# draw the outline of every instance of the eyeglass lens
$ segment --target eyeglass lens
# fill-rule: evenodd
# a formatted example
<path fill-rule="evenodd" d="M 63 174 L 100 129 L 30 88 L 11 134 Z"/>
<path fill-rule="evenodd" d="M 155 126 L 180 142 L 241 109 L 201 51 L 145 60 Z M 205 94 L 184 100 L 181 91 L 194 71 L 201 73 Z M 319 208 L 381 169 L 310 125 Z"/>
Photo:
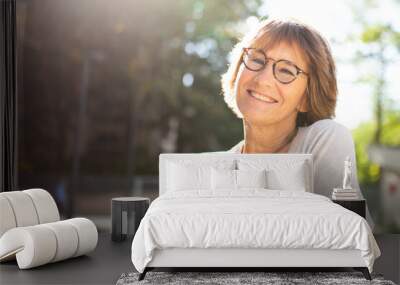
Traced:
<path fill-rule="evenodd" d="M 273 72 L 274 75 L 277 80 L 283 83 L 288 83 L 292 81 L 296 78 L 297 72 L 296 67 L 288 62 L 283 60 L 284 61 L 278 61 L 273 64 L 274 69 Z M 249 69 L 253 71 L 258 71 L 264 68 L 264 67 L 268 62 L 264 53 L 255 49 L 248 49 L 244 54 L 244 58 L 243 58 L 245 66 Z"/>

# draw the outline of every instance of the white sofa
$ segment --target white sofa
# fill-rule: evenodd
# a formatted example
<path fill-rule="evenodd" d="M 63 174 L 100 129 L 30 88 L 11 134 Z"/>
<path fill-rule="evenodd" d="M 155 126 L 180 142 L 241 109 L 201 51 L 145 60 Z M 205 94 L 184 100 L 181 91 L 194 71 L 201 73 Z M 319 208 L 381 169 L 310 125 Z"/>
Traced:
<path fill-rule="evenodd" d="M 83 255 L 95 249 L 98 239 L 98 234 L 97 229 L 93 222 L 85 218 L 76 218 L 60 221 L 60 216 L 55 202 L 50 194 L 46 191 L 42 189 L 28 189 L 30 190 L 5 192 L 0 193 L 0 262 L 10 261 L 16 259 L 20 269 L 27 269 L 77 256 Z"/>

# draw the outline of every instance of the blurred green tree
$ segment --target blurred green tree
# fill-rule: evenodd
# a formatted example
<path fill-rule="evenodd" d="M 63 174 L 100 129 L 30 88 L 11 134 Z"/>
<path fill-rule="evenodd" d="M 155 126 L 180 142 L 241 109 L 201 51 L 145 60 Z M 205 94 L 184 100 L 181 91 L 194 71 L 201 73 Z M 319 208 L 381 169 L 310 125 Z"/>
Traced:
<path fill-rule="evenodd" d="M 128 72 L 132 92 L 131 101 L 133 110 L 131 119 L 134 126 L 132 133 L 132 140 L 135 147 L 135 173 L 156 173 L 158 154 L 162 152 L 204 152 L 228 149 L 242 138 L 242 124 L 225 104 L 221 92 L 220 75 L 227 69 L 227 56 L 239 36 L 238 27 L 244 24 L 246 19 L 251 16 L 259 17 L 257 8 L 261 6 L 261 1 L 240 1 L 186 0 L 167 2 L 160 0 L 150 0 L 135 6 L 135 15 L 129 15 L 135 18 L 135 22 L 140 23 L 140 27 L 131 31 L 136 40 L 128 52 L 129 59 Z"/>
<path fill-rule="evenodd" d="M 355 148 L 357 160 L 358 179 L 361 184 L 371 184 L 378 183 L 380 175 L 380 166 L 371 162 L 368 157 L 368 147 L 372 142 L 373 144 L 376 127 L 375 121 L 371 121 L 369 122 L 365 122 L 361 124 L 355 129 L 352 132 L 355 143 Z M 388 146 L 400 146 L 400 111 L 394 109 L 392 110 L 385 110 L 384 117 L 382 124 L 382 128 L 384 131 L 381 138 L 381 144 Z"/>
<path fill-rule="evenodd" d="M 400 146 L 399 132 L 400 126 L 400 112 L 396 109 L 398 106 L 396 102 L 386 96 L 387 74 L 388 69 L 391 65 L 396 63 L 396 59 L 400 53 L 400 31 L 398 26 L 383 18 L 378 19 L 369 17 L 369 13 L 379 7 L 379 1 L 370 0 L 366 0 L 359 3 L 353 3 L 353 10 L 355 18 L 360 26 L 360 33 L 349 35 L 349 40 L 354 43 L 358 44 L 358 48 L 355 52 L 354 62 L 359 65 L 366 64 L 373 64 L 375 67 L 372 72 L 364 74 L 357 79 L 358 83 L 366 84 L 372 88 L 374 97 L 374 121 L 363 123 L 353 131 L 358 165 L 358 176 L 360 183 L 365 184 L 378 183 L 380 176 L 380 167 L 369 160 L 367 150 L 369 144 L 379 144 L 395 146 Z M 397 6 L 400 2 L 392 2 Z"/>
<path fill-rule="evenodd" d="M 25 67 L 19 70 L 25 73 L 19 102 L 24 115 L 21 120 L 20 167 L 27 172 L 37 171 L 62 173 L 71 168 L 77 177 L 82 173 L 94 175 L 117 175 L 131 177 L 138 174 L 156 174 L 158 170 L 158 155 L 162 152 L 204 152 L 229 149 L 242 137 L 242 124 L 225 104 L 221 92 L 220 75 L 227 69 L 227 56 L 250 15 L 258 17 L 261 0 L 178 0 L 174 1 L 156 0 L 141 1 L 137 0 L 98 0 L 84 1 L 40 0 L 34 1 L 18 1 L 19 37 L 20 58 Z M 44 19 L 43 10 L 49 16 Z"/>

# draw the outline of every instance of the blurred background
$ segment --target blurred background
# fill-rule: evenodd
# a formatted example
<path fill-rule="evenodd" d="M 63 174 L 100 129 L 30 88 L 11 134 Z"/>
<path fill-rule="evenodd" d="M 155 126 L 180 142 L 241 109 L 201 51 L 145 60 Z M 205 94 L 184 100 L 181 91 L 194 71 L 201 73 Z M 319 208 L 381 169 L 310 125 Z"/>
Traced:
<path fill-rule="evenodd" d="M 349 128 L 354 137 L 360 186 L 376 224 L 375 233 L 400 233 L 400 17 L 400 0 L 373 1 L 369 0 L 344 1 L 224 0 L 17 0 L 18 152 L 18 189 L 44 188 L 54 196 L 63 217 L 84 216 L 94 220 L 100 230 L 110 231 L 111 197 L 128 196 L 144 196 L 153 199 L 158 196 L 158 155 L 165 152 L 204 152 L 228 150 L 243 138 L 242 123 L 226 106 L 221 95 L 220 75 L 226 71 L 230 51 L 239 38 L 257 24 L 259 20 L 274 16 L 294 17 L 313 26 L 329 40 L 337 64 L 339 95 L 335 120 Z"/>

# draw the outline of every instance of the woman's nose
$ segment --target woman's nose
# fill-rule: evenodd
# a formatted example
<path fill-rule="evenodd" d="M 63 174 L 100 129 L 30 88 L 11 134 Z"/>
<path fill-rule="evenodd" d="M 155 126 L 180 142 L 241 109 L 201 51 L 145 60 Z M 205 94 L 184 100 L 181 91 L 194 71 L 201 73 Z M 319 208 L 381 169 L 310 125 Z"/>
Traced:
<path fill-rule="evenodd" d="M 255 79 L 265 84 L 268 83 L 272 84 L 274 80 L 273 69 L 273 64 L 269 61 L 268 61 L 265 66 L 262 70 L 256 72 Z"/>

